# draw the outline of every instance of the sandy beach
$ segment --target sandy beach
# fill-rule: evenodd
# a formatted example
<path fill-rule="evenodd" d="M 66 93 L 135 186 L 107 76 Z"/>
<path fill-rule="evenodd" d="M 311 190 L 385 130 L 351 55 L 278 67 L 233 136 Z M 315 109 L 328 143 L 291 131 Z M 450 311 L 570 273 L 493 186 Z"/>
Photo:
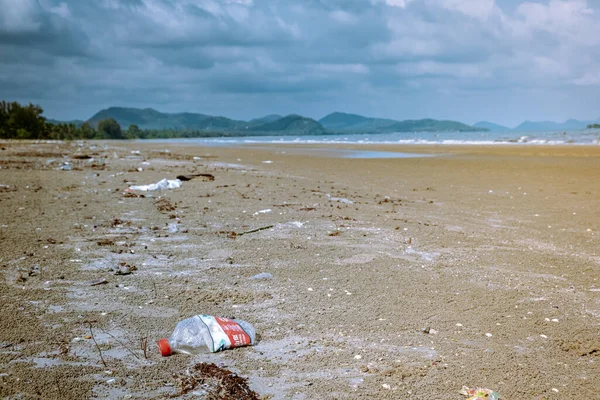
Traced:
<path fill-rule="evenodd" d="M 199 363 L 213 363 L 246 379 L 250 388 L 264 399 L 462 399 L 461 386 L 492 388 L 506 399 L 594 399 L 600 391 L 600 146 L 544 146 L 524 145 L 456 146 L 262 145 L 235 147 L 136 142 L 9 143 L 0 142 L 0 397 L 9 399 L 158 398 L 233 398 L 210 382 L 183 391 L 187 369 Z M 241 318 L 253 324 L 260 336 L 258 345 L 215 353 L 161 357 L 155 342 L 170 335 L 178 321 L 199 313 Z M 212 174 L 184 182 L 179 189 L 124 195 L 130 185 L 147 184 L 188 174 Z M 339 158 L 339 151 L 409 152 L 414 158 Z M 273 275 L 270 279 L 252 279 L 261 272 Z"/>

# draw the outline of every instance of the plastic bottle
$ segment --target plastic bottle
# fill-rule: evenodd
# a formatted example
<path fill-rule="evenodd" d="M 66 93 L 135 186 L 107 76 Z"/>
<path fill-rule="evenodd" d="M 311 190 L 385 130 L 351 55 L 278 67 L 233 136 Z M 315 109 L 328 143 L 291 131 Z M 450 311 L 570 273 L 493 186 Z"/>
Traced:
<path fill-rule="evenodd" d="M 164 338 L 159 340 L 157 343 L 162 356 L 167 356 L 173 353 L 196 354 L 201 352 L 206 349 L 211 352 L 216 352 L 227 349 L 255 344 L 256 337 L 255 330 L 251 324 L 245 321 L 236 319 L 231 319 L 201 314 L 184 320 L 178 323 L 173 333 L 168 339 Z"/>

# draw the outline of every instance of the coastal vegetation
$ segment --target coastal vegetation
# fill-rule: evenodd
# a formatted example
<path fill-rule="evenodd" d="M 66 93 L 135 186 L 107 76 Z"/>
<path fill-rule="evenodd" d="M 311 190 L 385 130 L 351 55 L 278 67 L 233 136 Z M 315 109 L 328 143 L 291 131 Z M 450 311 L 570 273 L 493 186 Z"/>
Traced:
<path fill-rule="evenodd" d="M 600 124 L 596 123 L 592 124 L 590 124 L 585 128 L 590 129 L 600 129 Z"/>

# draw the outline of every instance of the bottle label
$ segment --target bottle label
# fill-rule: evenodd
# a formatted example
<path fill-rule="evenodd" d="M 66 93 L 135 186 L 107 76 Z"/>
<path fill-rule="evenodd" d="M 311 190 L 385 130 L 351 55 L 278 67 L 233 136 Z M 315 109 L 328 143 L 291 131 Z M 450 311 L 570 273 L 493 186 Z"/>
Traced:
<path fill-rule="evenodd" d="M 249 336 L 238 323 L 231 319 L 206 315 L 199 315 L 200 318 L 207 326 L 213 342 L 209 349 L 211 352 L 215 352 L 235 347 L 246 346 L 251 344 L 251 340 Z"/>

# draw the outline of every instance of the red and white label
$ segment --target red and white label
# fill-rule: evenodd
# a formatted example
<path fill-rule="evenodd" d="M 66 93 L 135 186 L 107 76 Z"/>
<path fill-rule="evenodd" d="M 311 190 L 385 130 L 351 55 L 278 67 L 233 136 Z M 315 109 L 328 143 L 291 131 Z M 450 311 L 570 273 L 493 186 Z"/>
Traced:
<path fill-rule="evenodd" d="M 251 344 L 251 340 L 249 336 L 242 328 L 238 323 L 230 319 L 226 318 L 218 317 L 214 317 L 216 321 L 222 329 L 229 339 L 231 348 L 235 347 L 246 346 Z"/>

